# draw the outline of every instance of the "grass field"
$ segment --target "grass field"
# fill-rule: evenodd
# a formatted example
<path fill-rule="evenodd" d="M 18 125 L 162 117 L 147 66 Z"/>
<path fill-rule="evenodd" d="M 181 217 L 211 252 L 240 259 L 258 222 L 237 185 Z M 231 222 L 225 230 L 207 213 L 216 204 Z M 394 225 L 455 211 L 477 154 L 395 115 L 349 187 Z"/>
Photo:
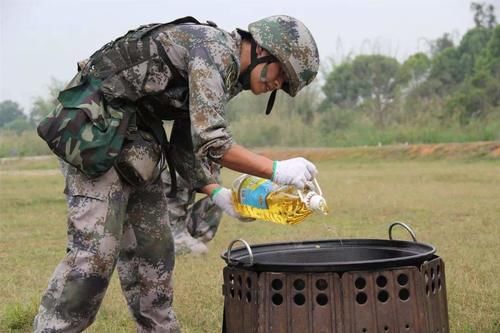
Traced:
<path fill-rule="evenodd" d="M 500 158 L 465 158 L 443 159 L 370 157 L 354 153 L 355 157 L 335 158 L 329 155 L 316 162 L 320 172 L 319 180 L 331 209 L 330 215 L 325 217 L 316 215 L 296 226 L 284 226 L 261 222 L 242 224 L 224 216 L 218 235 L 210 244 L 210 253 L 204 257 L 181 257 L 177 259 L 175 277 L 175 308 L 184 332 L 220 332 L 223 298 L 221 291 L 223 262 L 219 255 L 233 239 L 243 238 L 252 244 L 274 241 L 295 241 L 309 239 L 342 238 L 387 238 L 387 227 L 393 220 L 404 221 L 413 227 L 419 241 L 434 244 L 446 264 L 448 301 L 451 332 L 474 332 L 500 333 L 500 265 L 498 260 L 500 252 Z M 66 231 L 65 215 L 66 205 L 63 193 L 63 177 L 58 173 L 55 159 L 28 161 L 8 161 L 0 165 L 0 332 L 29 332 L 40 298 L 55 267 L 65 253 Z M 135 332 L 135 327 L 128 313 L 115 275 L 95 323 L 86 332 Z M 227 185 L 237 174 L 224 170 L 223 177 Z M 399 229 L 395 234 L 398 238 L 408 239 L 408 235 Z"/>

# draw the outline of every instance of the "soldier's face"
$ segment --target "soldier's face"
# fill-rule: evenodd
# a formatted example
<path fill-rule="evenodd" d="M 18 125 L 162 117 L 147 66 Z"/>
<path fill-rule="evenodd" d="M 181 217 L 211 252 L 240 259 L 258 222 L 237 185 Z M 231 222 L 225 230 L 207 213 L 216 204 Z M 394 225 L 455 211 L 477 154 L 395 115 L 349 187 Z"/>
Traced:
<path fill-rule="evenodd" d="M 280 89 L 286 80 L 286 76 L 284 72 L 281 67 L 280 63 L 274 62 L 269 64 L 263 63 L 256 66 L 252 71 L 250 77 L 250 88 L 253 93 L 257 95 L 275 90 Z M 260 55 L 258 51 L 258 56 L 265 56 L 269 54 L 266 50 L 261 49 Z"/>

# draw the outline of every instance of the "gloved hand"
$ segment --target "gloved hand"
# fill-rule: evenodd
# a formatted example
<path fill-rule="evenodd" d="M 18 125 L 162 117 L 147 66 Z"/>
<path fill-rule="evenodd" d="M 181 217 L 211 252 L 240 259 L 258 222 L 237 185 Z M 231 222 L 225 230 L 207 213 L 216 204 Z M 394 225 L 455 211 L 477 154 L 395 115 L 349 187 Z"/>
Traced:
<path fill-rule="evenodd" d="M 311 181 L 315 178 L 318 173 L 317 169 L 314 164 L 302 157 L 298 157 L 290 159 L 281 161 L 274 161 L 273 168 L 273 174 L 271 180 L 276 183 L 280 185 L 292 185 L 300 189 L 303 189 L 307 181 Z"/>
<path fill-rule="evenodd" d="M 236 212 L 233 205 L 232 194 L 231 190 L 224 187 L 219 187 L 212 192 L 211 197 L 212 201 L 227 214 L 235 218 L 236 218 L 242 222 L 250 222 L 256 219 L 243 217 L 238 213 Z"/>

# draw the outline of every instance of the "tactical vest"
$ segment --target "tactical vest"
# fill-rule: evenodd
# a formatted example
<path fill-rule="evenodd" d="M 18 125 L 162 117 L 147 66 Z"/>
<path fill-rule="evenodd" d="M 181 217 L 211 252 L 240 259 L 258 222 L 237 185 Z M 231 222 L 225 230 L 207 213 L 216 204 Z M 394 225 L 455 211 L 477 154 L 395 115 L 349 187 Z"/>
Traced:
<path fill-rule="evenodd" d="M 168 25 L 192 23 L 202 24 L 192 17 L 185 17 L 168 23 L 144 25 L 105 45 L 94 53 L 68 86 L 58 97 L 60 103 L 54 111 L 41 121 L 37 129 L 38 133 L 46 142 L 54 153 L 89 176 L 99 176 L 112 167 L 122 149 L 125 138 L 131 139 L 137 132 L 137 127 L 147 130 L 153 134 L 160 145 L 167 160 L 172 181 L 172 190 L 169 196 L 175 196 L 176 184 L 175 169 L 169 144 L 163 126 L 162 120 L 189 119 L 188 109 L 182 110 L 168 107 L 167 101 L 162 101 L 162 90 L 155 95 L 135 96 L 138 98 L 129 98 L 125 95 L 117 97 L 106 93 L 106 83 L 109 83 L 108 88 L 113 89 L 113 78 L 117 78 L 120 73 L 141 63 L 149 65 L 154 58 L 160 57 L 165 65 L 172 74 L 164 90 L 177 86 L 187 86 L 187 81 L 172 63 L 156 37 L 162 27 Z M 156 43 L 158 53 L 151 53 L 151 40 Z M 216 26 L 212 22 L 203 25 Z"/>
<path fill-rule="evenodd" d="M 84 75 L 90 75 L 104 82 L 110 77 L 140 64 L 145 64 L 149 67 L 153 57 L 159 57 L 168 68 L 172 76 L 164 90 L 171 89 L 177 87 L 186 87 L 188 83 L 187 79 L 183 77 L 172 63 L 156 35 L 166 26 L 184 24 L 188 23 L 216 27 L 213 22 L 201 23 L 193 17 L 188 16 L 171 22 L 159 24 L 150 24 L 141 26 L 135 30 L 131 30 L 121 37 L 105 45 L 91 56 L 88 64 L 84 70 Z M 189 117 L 188 109 L 179 109 L 172 106 L 162 99 L 163 97 L 161 92 L 141 97 L 137 99 L 133 96 L 126 96 L 122 98 L 106 94 L 105 87 L 103 91 L 109 103 L 124 103 L 131 102 L 138 108 L 140 113 L 150 113 L 145 117 L 152 116 L 165 120 L 172 120 Z M 151 42 L 156 43 L 156 50 L 151 50 Z"/>
<path fill-rule="evenodd" d="M 153 57 L 160 57 L 170 72 L 172 76 L 164 90 L 188 86 L 188 81 L 179 72 L 171 61 L 157 37 L 164 27 L 170 25 L 189 24 L 205 25 L 217 27 L 214 22 L 201 23 L 193 17 L 188 16 L 167 23 L 143 25 L 136 29 L 128 31 L 125 35 L 105 45 L 91 56 L 85 73 L 104 82 L 108 78 L 121 72 L 143 63 L 150 64 Z M 109 104 L 133 103 L 136 110 L 137 127 L 150 131 L 161 145 L 169 168 L 172 185 L 169 197 L 174 197 L 177 193 L 175 165 L 173 160 L 175 145 L 170 144 L 163 128 L 162 120 L 189 119 L 189 110 L 175 108 L 165 101 L 161 91 L 156 94 L 142 96 L 136 100 L 127 95 L 125 99 L 107 96 Z M 150 48 L 152 40 L 156 45 L 156 51 L 154 54 Z"/>

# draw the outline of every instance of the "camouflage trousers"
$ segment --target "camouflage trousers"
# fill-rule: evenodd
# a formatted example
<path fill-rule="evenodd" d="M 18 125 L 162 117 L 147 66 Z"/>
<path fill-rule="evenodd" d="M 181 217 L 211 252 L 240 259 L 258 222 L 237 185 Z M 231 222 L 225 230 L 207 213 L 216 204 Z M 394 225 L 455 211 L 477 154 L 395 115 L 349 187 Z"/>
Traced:
<path fill-rule="evenodd" d="M 176 254 L 199 253 L 204 253 L 209 250 L 204 244 L 213 239 L 218 228 L 222 215 L 222 210 L 212 202 L 209 197 L 202 198 L 195 202 L 196 198 L 196 191 L 190 188 L 185 180 L 177 174 L 177 194 L 175 198 L 167 198 L 168 204 L 168 216 L 175 243 L 175 248 Z M 170 191 L 171 185 L 170 177 L 167 171 L 162 174 L 162 179 L 165 184 L 167 193 Z"/>
<path fill-rule="evenodd" d="M 66 178 L 66 192 L 68 199 L 68 242 L 66 255 L 57 267 L 42 298 L 39 311 L 34 321 L 34 332 L 81 332 L 93 322 L 103 299 L 115 267 L 117 268 L 122 290 L 137 325 L 138 332 L 180 332 L 172 306 L 173 295 L 172 276 L 175 260 L 173 241 L 168 221 L 164 184 L 159 180 L 154 184 L 140 188 L 133 188 L 122 182 L 114 168 L 98 178 L 89 178 L 70 166 Z"/>

